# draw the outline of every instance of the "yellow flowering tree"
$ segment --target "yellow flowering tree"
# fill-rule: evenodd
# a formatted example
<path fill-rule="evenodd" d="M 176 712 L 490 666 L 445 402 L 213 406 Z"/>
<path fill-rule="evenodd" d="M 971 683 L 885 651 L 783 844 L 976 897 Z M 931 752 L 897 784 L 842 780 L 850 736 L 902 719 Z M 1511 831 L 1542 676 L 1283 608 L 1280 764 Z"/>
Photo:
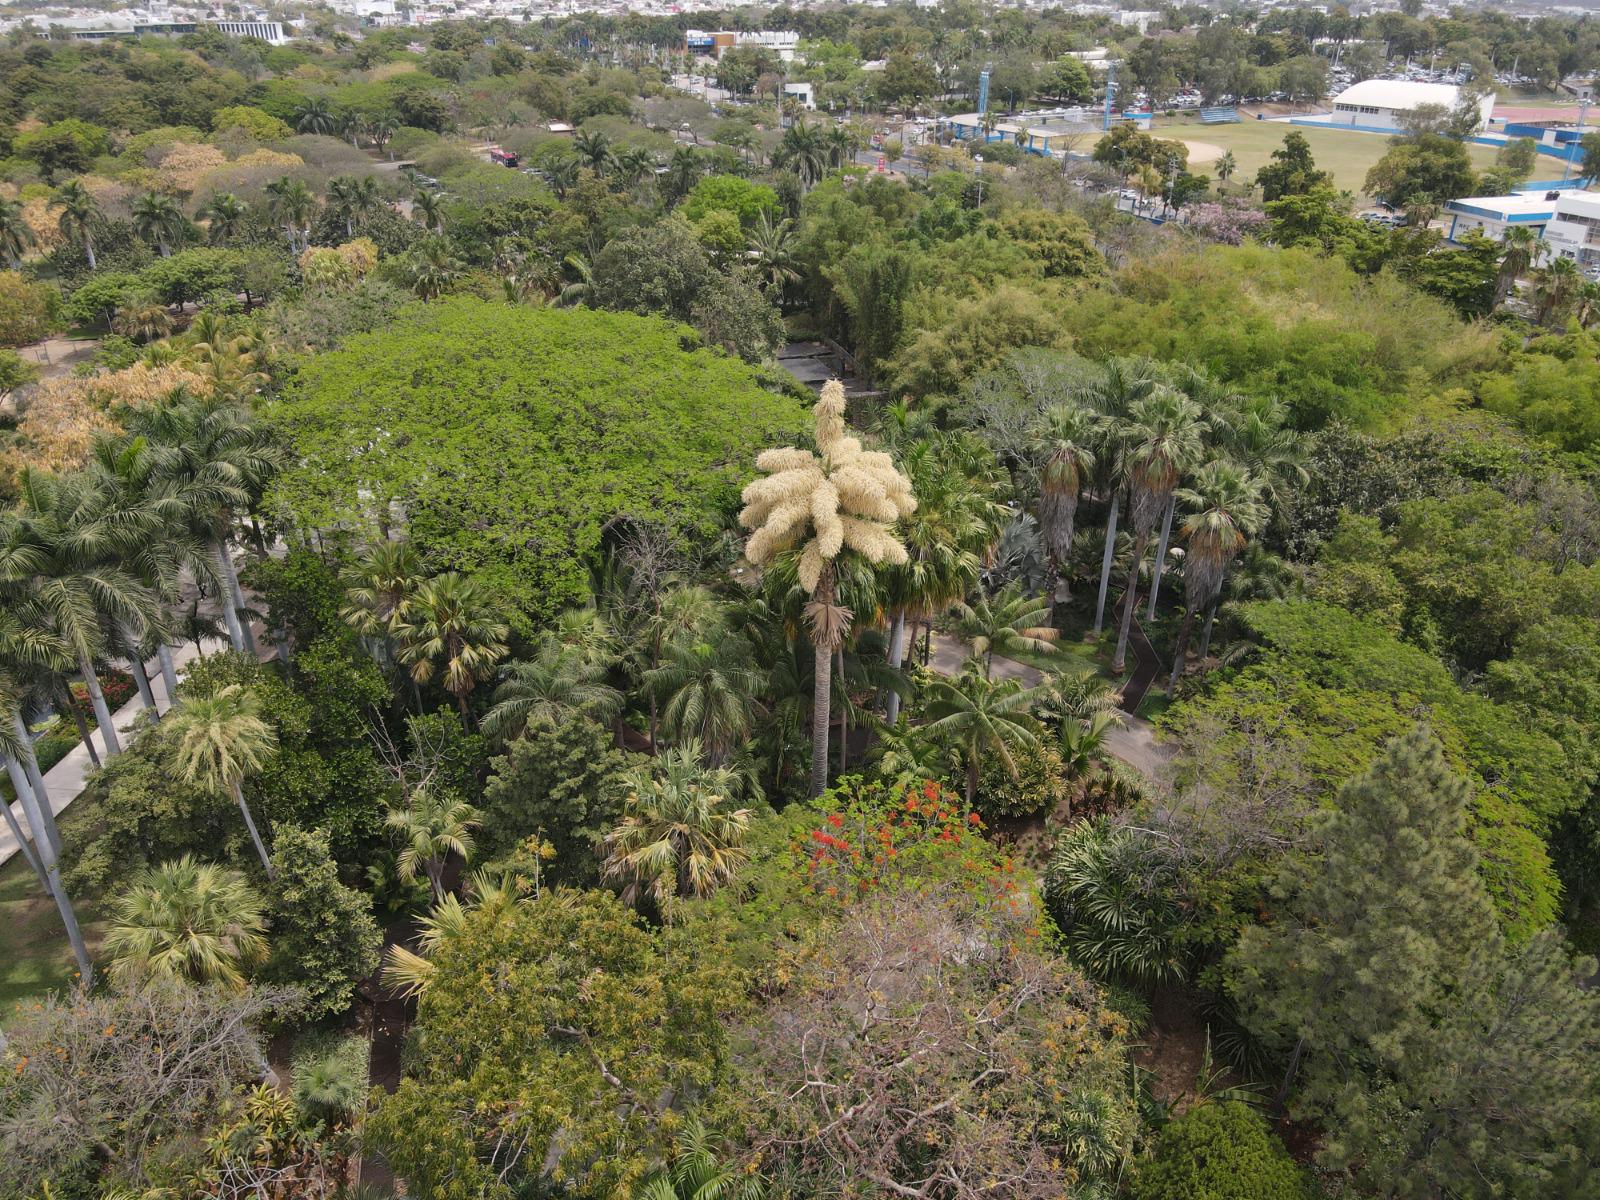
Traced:
<path fill-rule="evenodd" d="M 853 613 L 836 603 L 836 559 L 846 551 L 860 554 L 873 563 L 905 564 L 908 553 L 893 532 L 893 524 L 916 509 L 910 483 L 886 453 L 865 450 L 845 423 L 845 395 L 839 381 L 828 382 L 814 408 L 816 453 L 793 447 L 772 448 L 759 454 L 755 466 L 765 475 L 744 488 L 740 523 L 752 531 L 745 554 L 755 565 L 765 565 L 784 552 L 799 548 L 798 579 L 811 598 L 805 610 L 814 648 L 812 795 L 826 789 L 832 657 L 848 632 Z"/>

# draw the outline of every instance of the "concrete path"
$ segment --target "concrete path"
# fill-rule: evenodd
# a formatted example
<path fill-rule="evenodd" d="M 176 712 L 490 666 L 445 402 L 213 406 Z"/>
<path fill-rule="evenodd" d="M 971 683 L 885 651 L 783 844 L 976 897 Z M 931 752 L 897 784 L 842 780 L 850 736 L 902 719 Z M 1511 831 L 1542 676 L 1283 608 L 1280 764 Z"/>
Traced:
<path fill-rule="evenodd" d="M 85 788 L 89 774 L 95 769 L 87 748 L 80 741 L 71 752 L 43 775 L 51 811 L 59 816 Z M 136 694 L 112 715 L 121 742 L 126 748 L 132 731 L 145 721 L 142 700 Z M 152 659 L 147 666 L 158 713 L 165 713 L 172 705 L 156 659 Z M 181 680 L 185 668 L 199 653 L 192 642 L 172 650 L 175 669 Z M 17 853 L 18 848 L 9 828 L 0 824 L 0 865 Z M 12 804 L 12 810 L 22 828 L 28 828 L 21 801 Z M 205 642 L 206 653 L 229 648 L 225 640 Z M 97 730 L 91 734 L 104 761 L 105 755 L 104 737 Z"/>
<path fill-rule="evenodd" d="M 1172 750 L 1157 741 L 1155 727 L 1147 720 L 1123 711 L 1120 715 L 1123 725 L 1106 730 L 1105 743 L 1106 751 L 1155 782 L 1162 780 L 1172 757 Z M 957 639 L 935 632 L 932 639 L 929 667 L 946 676 L 958 674 L 970 655 L 969 647 Z M 1032 687 L 1044 682 L 1044 674 L 1037 669 L 1004 657 L 995 656 L 991 674 L 997 678 L 1016 679 L 1026 687 Z"/>
<path fill-rule="evenodd" d="M 75 366 L 90 359 L 99 348 L 100 340 L 95 338 L 78 339 L 54 336 L 37 343 L 19 348 L 18 352 L 21 357 L 39 367 L 42 380 L 70 373 Z"/>

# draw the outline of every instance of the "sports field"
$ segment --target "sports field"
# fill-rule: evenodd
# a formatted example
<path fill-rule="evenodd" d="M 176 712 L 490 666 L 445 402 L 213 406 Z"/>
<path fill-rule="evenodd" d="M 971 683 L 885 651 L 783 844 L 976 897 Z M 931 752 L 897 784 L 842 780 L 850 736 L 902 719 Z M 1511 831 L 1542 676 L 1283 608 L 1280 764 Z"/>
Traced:
<path fill-rule="evenodd" d="M 1368 169 L 1386 152 L 1390 139 L 1384 135 L 1285 124 L 1281 122 L 1248 120 L 1232 125 L 1202 125 L 1197 122 L 1172 121 L 1156 122 L 1151 131 L 1155 137 L 1184 140 L 1190 147 L 1189 168 L 1196 173 L 1213 174 L 1215 160 L 1226 151 L 1232 152 L 1237 163 L 1234 185 L 1251 179 L 1291 130 L 1305 134 L 1317 167 L 1332 171 L 1336 186 L 1360 196 Z M 1481 170 L 1493 165 L 1495 150 L 1491 147 L 1469 144 L 1467 148 L 1475 167 Z M 1555 173 L 1559 175 L 1559 163 L 1555 163 Z"/>

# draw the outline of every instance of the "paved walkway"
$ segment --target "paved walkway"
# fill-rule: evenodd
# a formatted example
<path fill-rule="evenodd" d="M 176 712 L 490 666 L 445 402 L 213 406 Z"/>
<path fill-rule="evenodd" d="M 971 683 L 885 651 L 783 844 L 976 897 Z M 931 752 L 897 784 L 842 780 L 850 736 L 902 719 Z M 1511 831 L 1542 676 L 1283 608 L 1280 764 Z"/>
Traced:
<path fill-rule="evenodd" d="M 1131 713 L 1120 713 L 1123 725 L 1106 730 L 1105 743 L 1106 751 L 1152 780 L 1162 780 L 1172 756 L 1171 750 L 1157 742 L 1155 728 L 1150 722 Z M 957 639 L 934 632 L 929 665 L 941 674 L 952 676 L 959 672 L 969 656 L 969 647 Z M 998 655 L 991 664 L 993 677 L 1015 679 L 1030 688 L 1044 681 L 1044 674 L 1037 669 Z"/>
<path fill-rule="evenodd" d="M 81 794 L 94 767 L 87 748 L 80 741 L 73 750 L 43 776 L 52 812 L 59 815 Z M 125 748 L 132 733 L 144 721 L 142 700 L 136 694 L 113 714 L 113 723 Z M 147 665 L 158 714 L 166 712 L 172 705 L 156 659 L 152 659 Z M 187 643 L 172 650 L 175 669 L 181 680 L 186 665 L 194 660 L 198 652 L 193 643 Z M 17 853 L 18 848 L 9 828 L 0 823 L 0 864 L 4 864 Z M 28 828 L 21 801 L 12 804 L 12 810 L 22 828 Z M 97 730 L 91 734 L 104 761 L 105 755 L 104 736 Z M 225 640 L 206 642 L 207 653 L 230 647 Z M 258 647 L 260 643 L 260 631 L 257 625 Z"/>

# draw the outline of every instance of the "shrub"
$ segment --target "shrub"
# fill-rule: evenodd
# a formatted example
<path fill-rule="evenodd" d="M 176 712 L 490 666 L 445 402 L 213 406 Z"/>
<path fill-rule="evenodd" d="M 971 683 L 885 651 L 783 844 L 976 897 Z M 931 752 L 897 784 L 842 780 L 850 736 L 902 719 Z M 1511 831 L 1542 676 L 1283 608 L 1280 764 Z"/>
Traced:
<path fill-rule="evenodd" d="M 975 799 L 975 806 L 986 821 L 1054 813 L 1058 805 L 1073 793 L 1073 785 L 1066 779 L 1060 753 L 1051 745 L 1041 742 L 1033 746 L 1022 748 L 1013 754 L 1018 776 L 1014 779 L 1002 763 L 992 756 L 985 760 Z"/>
<path fill-rule="evenodd" d="M 307 1116 L 329 1127 L 347 1123 L 364 1108 L 367 1091 L 369 1050 L 366 1039 L 358 1034 L 337 1038 L 320 1037 L 308 1039 L 295 1055 L 292 1066 L 291 1095 L 297 1108 Z"/>
<path fill-rule="evenodd" d="M 1241 1102 L 1208 1103 L 1187 1111 L 1164 1129 L 1157 1141 L 1154 1158 L 1139 1167 L 1132 1191 L 1133 1200 L 1303 1200 L 1308 1194 L 1305 1178 L 1263 1118 Z"/>
<path fill-rule="evenodd" d="M 0 271 L 0 346 L 11 347 L 27 345 L 42 339 L 56 326 L 60 297 L 53 288 L 27 279 L 17 271 Z"/>
<path fill-rule="evenodd" d="M 268 892 L 273 948 L 264 975 L 274 981 L 303 988 L 306 998 L 303 1014 L 309 1019 L 340 1013 L 348 1006 L 357 982 L 375 969 L 382 940 L 366 895 L 340 883 L 326 832 L 281 827 L 275 832 L 272 856 L 275 873 Z"/>

